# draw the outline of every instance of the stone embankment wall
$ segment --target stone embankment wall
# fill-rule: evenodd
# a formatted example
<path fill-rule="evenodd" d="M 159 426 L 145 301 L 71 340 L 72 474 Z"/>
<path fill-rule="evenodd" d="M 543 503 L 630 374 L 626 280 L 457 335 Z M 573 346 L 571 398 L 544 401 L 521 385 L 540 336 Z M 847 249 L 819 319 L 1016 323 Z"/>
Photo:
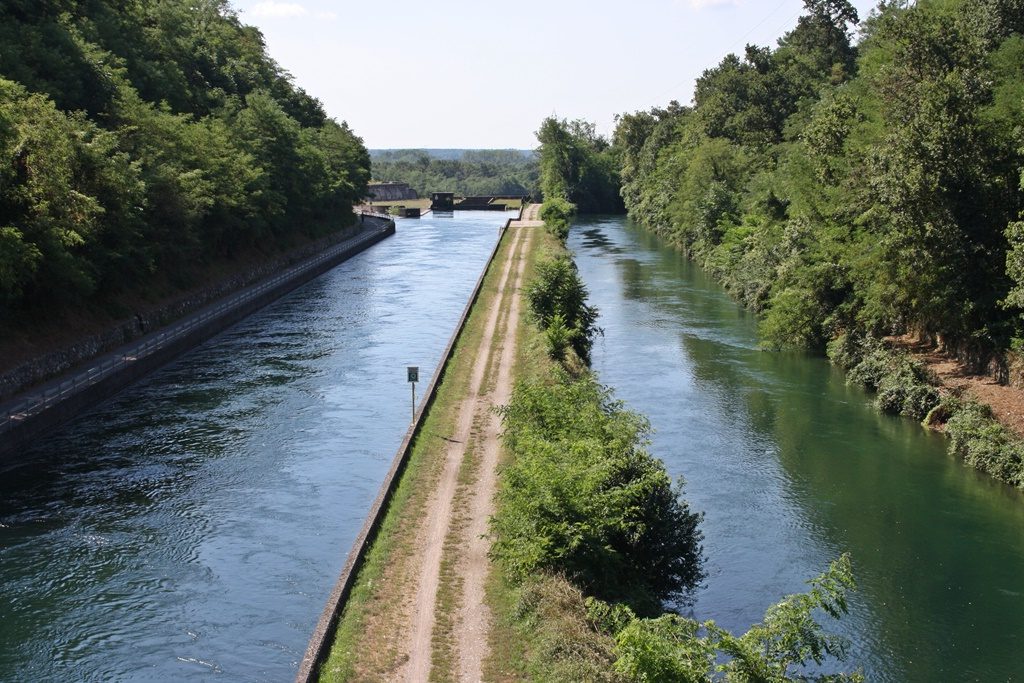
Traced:
<path fill-rule="evenodd" d="M 219 301 L 214 301 L 165 328 L 152 331 L 142 337 L 105 354 L 93 357 L 71 372 L 38 386 L 0 406 L 0 455 L 14 453 L 37 437 L 67 421 L 180 355 L 299 286 L 395 233 L 395 222 L 384 216 L 365 217 L 363 229 L 347 236 L 348 240 L 335 238 L 330 245 L 320 242 L 314 253 L 301 260 L 298 254 L 290 254 L 273 273 Z M 84 352 L 90 344 L 83 342 L 75 346 Z M 271 269 L 268 265 L 258 269 L 262 272 Z M 289 267 L 287 261 L 300 260 Z"/>
<path fill-rule="evenodd" d="M 0 374 L 0 401 L 5 400 L 35 385 L 66 372 L 85 361 L 125 344 L 185 316 L 222 297 L 258 282 L 271 275 L 302 261 L 352 236 L 359 227 L 354 227 L 326 237 L 268 261 L 247 271 L 225 279 L 211 286 L 184 296 L 157 308 L 137 312 L 133 317 L 100 333 L 84 336 L 73 344 L 60 350 L 37 357 Z"/>

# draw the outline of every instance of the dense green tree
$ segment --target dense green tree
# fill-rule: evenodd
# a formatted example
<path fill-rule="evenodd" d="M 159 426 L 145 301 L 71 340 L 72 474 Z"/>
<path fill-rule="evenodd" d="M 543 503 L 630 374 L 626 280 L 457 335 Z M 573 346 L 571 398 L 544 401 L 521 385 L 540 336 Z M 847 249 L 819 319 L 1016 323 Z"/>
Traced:
<path fill-rule="evenodd" d="M 622 195 L 632 216 L 675 242 L 710 269 L 742 300 L 764 312 L 762 331 L 768 345 L 823 348 L 828 339 L 846 330 L 877 335 L 910 331 L 959 349 L 994 349 L 1020 333 L 1022 237 L 1017 221 L 1021 210 L 1022 125 L 1024 121 L 1024 11 L 1016 0 L 922 0 L 918 3 L 884 2 L 861 26 L 862 40 L 854 46 L 850 30 L 859 17 L 845 0 L 805 0 L 806 13 L 774 49 L 748 47 L 742 59 L 732 54 L 698 79 L 693 107 L 622 116 L 615 138 L 622 177 Z"/>
<path fill-rule="evenodd" d="M 242 25 L 226 0 L 143 0 L 13 1 L 0 5 L 0 285 L 0 316 L 9 330 L 14 311 L 21 317 L 67 303 L 104 302 L 122 291 L 155 283 L 187 285 L 206 262 L 257 246 L 269 252 L 301 235 L 318 235 L 351 222 L 351 205 L 364 194 L 368 173 L 367 151 L 350 129 L 327 118 L 320 103 L 292 84 L 289 76 L 267 54 L 259 31 Z"/>
<path fill-rule="evenodd" d="M 623 206 L 619 191 L 620 185 L 618 163 L 614 150 L 606 139 L 597 134 L 594 124 L 581 120 L 567 121 L 548 116 L 542 123 L 536 135 L 539 141 L 540 185 L 544 199 L 563 198 L 575 205 L 579 211 L 586 213 L 605 212 L 622 212 Z"/>

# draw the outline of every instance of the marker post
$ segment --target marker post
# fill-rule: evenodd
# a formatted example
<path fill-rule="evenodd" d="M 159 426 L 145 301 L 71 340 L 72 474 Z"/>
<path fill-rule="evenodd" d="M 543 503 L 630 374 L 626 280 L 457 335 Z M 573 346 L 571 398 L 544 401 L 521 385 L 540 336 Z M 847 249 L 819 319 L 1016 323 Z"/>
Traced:
<path fill-rule="evenodd" d="M 410 383 L 412 392 L 412 421 L 415 422 L 416 398 L 416 384 L 418 381 L 418 366 L 407 366 L 407 374 L 408 382 Z"/>

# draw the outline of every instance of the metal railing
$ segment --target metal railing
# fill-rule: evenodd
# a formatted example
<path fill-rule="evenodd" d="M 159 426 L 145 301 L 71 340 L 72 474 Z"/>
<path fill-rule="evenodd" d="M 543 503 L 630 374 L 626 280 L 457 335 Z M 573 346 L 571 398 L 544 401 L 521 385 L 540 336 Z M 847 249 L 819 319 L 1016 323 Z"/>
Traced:
<path fill-rule="evenodd" d="M 12 406 L 8 406 L 0 422 L 0 434 L 59 403 L 82 390 L 98 383 L 141 359 L 145 358 L 186 336 L 196 329 L 258 298 L 302 273 L 315 268 L 345 251 L 378 237 L 381 231 L 376 230 L 347 239 L 329 248 L 317 256 L 298 265 L 294 266 L 251 288 L 229 297 L 212 308 L 208 308 L 134 346 L 128 347 L 118 357 L 110 358 Z M 364 215 L 391 220 L 391 216 L 366 213 Z"/>

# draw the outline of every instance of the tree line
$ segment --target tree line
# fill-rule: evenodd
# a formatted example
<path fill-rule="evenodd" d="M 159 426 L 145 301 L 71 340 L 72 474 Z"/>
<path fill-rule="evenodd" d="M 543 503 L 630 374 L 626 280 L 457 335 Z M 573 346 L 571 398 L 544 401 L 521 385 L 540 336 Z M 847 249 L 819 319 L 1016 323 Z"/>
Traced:
<path fill-rule="evenodd" d="M 405 182 L 423 198 L 433 192 L 453 192 L 462 196 L 510 195 L 538 195 L 538 178 L 539 174 L 537 160 L 534 155 L 517 150 L 446 150 L 442 152 L 432 152 L 428 150 L 373 150 L 371 154 L 373 179 L 378 181 Z"/>
<path fill-rule="evenodd" d="M 369 157 L 360 139 L 344 124 L 328 118 L 320 102 L 293 84 L 289 75 L 269 57 L 259 30 L 242 24 L 226 0 L 163 0 L 159 2 L 99 0 L 8 0 L 0 10 L 0 319 L 14 320 L 56 307 L 108 301 L 124 292 L 160 286 L 187 286 L 198 269 L 254 247 L 270 252 L 301 238 L 322 235 L 352 222 L 351 205 L 364 194 L 369 175 Z"/>
<path fill-rule="evenodd" d="M 1024 150 L 1024 7 L 1016 0 L 884 0 L 863 23 L 847 0 L 805 0 L 805 12 L 774 48 L 748 45 L 742 55 L 731 54 L 698 78 L 692 103 L 620 115 L 610 143 L 581 123 L 548 119 L 540 127 L 542 182 L 546 195 L 566 197 L 582 210 L 607 210 L 608 187 L 616 183 L 631 217 L 670 240 L 714 273 L 741 301 L 762 313 L 761 335 L 769 346 L 824 350 L 826 343 L 841 334 L 876 337 L 905 332 L 979 358 L 1024 336 L 1024 230 L 1021 173 Z"/>

